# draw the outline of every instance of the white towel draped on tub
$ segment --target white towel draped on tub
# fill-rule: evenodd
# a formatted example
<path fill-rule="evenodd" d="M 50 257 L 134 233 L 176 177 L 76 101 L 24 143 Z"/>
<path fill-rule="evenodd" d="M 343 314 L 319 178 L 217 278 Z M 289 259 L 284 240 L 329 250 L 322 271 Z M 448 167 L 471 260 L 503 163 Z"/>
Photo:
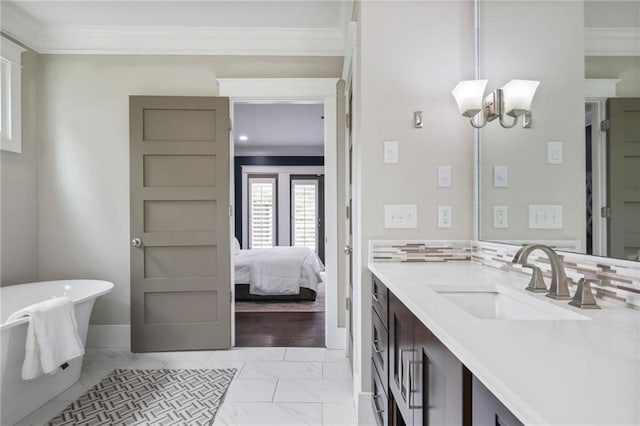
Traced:
<path fill-rule="evenodd" d="M 29 306 L 18 311 L 11 315 L 7 321 L 10 321 L 24 317 L 29 317 L 25 349 L 25 357 L 22 373 L 23 380 L 33 379 L 44 373 L 53 374 L 61 365 L 70 360 L 84 354 L 84 346 L 78 332 L 73 302 L 68 297 L 59 297 Z"/>

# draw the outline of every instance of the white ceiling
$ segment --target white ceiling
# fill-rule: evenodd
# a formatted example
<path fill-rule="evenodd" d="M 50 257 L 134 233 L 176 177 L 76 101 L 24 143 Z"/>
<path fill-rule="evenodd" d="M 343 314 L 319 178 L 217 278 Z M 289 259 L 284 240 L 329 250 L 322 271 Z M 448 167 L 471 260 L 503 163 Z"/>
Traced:
<path fill-rule="evenodd" d="M 266 103 L 259 104 L 237 103 L 234 108 L 233 128 L 235 149 L 241 154 L 250 151 L 256 151 L 265 152 L 271 149 L 276 153 L 291 153 L 291 155 L 305 151 L 312 153 L 321 153 L 324 142 L 324 122 L 323 118 L 324 110 L 323 104 Z M 240 135 L 247 135 L 248 141 L 242 141 L 238 139 Z"/>
<path fill-rule="evenodd" d="M 204 26 L 227 27 L 277 27 L 318 28 L 339 27 L 341 23 L 341 1 L 210 1 L 45 1 L 3 0 L 13 4 L 42 24 L 46 25 L 121 26 Z"/>

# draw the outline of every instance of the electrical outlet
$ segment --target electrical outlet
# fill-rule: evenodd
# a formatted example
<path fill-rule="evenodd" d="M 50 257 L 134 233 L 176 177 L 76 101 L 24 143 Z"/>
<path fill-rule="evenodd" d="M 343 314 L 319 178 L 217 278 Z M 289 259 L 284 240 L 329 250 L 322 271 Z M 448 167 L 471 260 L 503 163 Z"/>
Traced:
<path fill-rule="evenodd" d="M 508 228 L 508 211 L 507 206 L 493 206 L 493 228 Z"/>
<path fill-rule="evenodd" d="M 438 206 L 438 228 L 452 228 L 452 206 Z"/>

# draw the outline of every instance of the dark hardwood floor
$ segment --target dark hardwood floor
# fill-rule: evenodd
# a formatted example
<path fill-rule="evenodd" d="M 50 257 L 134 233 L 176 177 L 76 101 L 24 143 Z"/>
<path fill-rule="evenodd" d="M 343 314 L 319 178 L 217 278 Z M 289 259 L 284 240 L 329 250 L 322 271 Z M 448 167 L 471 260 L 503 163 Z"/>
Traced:
<path fill-rule="evenodd" d="M 237 347 L 324 347 L 325 339 L 325 314 L 321 312 L 270 312 L 266 313 L 248 312 L 237 312 L 235 319 L 236 338 L 235 342 Z"/>

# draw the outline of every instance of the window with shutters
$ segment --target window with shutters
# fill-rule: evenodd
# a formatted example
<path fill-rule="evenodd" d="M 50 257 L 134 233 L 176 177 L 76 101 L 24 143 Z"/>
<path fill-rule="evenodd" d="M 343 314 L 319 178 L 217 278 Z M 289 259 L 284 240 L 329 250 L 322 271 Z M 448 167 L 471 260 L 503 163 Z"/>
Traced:
<path fill-rule="evenodd" d="M 275 176 L 271 177 L 254 177 L 250 176 L 248 179 L 249 211 L 249 248 L 270 248 L 277 245 L 276 234 L 276 225 L 277 185 L 277 179 Z"/>
<path fill-rule="evenodd" d="M 319 220 L 318 216 L 319 212 L 318 185 L 318 180 L 301 180 L 291 180 L 291 190 L 292 194 L 291 201 L 291 237 L 293 246 L 298 246 L 307 247 L 317 252 L 318 248 Z"/>

